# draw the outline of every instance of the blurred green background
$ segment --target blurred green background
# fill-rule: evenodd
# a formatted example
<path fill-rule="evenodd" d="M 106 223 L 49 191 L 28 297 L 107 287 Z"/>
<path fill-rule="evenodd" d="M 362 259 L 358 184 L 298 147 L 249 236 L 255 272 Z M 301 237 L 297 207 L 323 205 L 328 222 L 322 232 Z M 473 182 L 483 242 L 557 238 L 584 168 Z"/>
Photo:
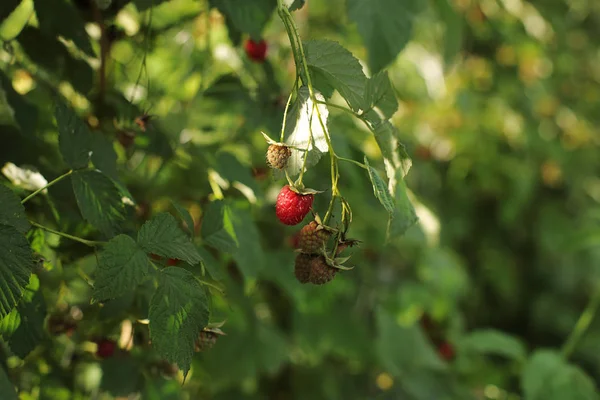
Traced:
<path fill-rule="evenodd" d="M 45 260 L 39 286 L 48 314 L 42 331 L 22 334 L 34 342 L 27 357 L 19 357 L 20 338 L 3 334 L 2 359 L 20 399 L 335 399 L 461 400 L 466 399 L 596 400 L 600 373 L 600 322 L 593 319 L 600 297 L 600 46 L 600 2 L 593 0 L 433 0 L 412 16 L 408 43 L 388 70 L 401 106 L 392 119 L 413 162 L 406 180 L 419 221 L 401 237 L 386 241 L 387 213 L 371 193 L 373 188 L 365 171 L 349 163 L 340 164 L 340 188 L 355 211 L 350 236 L 362 240 L 349 263 L 356 267 L 323 286 L 301 286 L 293 276 L 294 255 L 289 239 L 300 227 L 283 227 L 274 216 L 274 200 L 284 181 L 274 179 L 265 164 L 263 131 L 275 139 L 279 134 L 285 103 L 295 79 L 295 68 L 286 31 L 276 14 L 248 16 L 268 45 L 266 63 L 253 63 L 244 53 L 243 43 L 251 32 L 236 31 L 208 1 L 174 0 L 166 2 L 105 0 L 92 7 L 85 1 L 54 1 L 43 12 L 38 1 L 4 1 L 0 8 L 1 68 L 0 164 L 32 165 L 49 180 L 67 171 L 59 155 L 52 111 L 55 94 L 66 96 L 91 127 L 114 139 L 120 178 L 138 205 L 131 212 L 132 224 L 140 224 L 156 212 L 172 210 L 170 199 L 181 203 L 193 215 L 199 234 L 198 243 L 210 281 L 224 288 L 225 296 L 213 290 L 211 321 L 227 321 L 214 348 L 197 353 L 187 380 L 160 361 L 147 345 L 148 288 L 104 305 L 90 304 L 89 278 L 95 273 L 96 255 L 87 248 L 41 233 L 29 239 Z M 303 38 L 339 41 L 367 66 L 367 49 L 342 0 L 312 1 L 293 14 Z M 336 154 L 363 162 L 364 153 L 382 170 L 381 154 L 371 133 L 346 113 L 332 108 L 329 125 Z M 91 233 L 79 216 L 68 184 L 52 188 L 50 205 L 40 198 L 27 211 L 39 221 L 53 221 L 57 212 L 63 226 L 84 236 Z M 221 191 L 239 248 L 231 253 L 206 241 L 200 222 Z M 318 190 L 329 190 L 328 163 L 326 158 L 306 174 L 305 184 Z M 114 357 L 101 360 L 93 355 L 96 337 L 110 337 L 122 347 Z M 145 113 L 153 115 L 145 132 L 133 120 Z M 317 196 L 314 208 L 325 211 L 327 198 Z M 46 34 L 44 21 L 62 37 Z M 125 339 L 135 331 L 133 346 Z M 331 103 L 344 104 L 335 94 Z"/>

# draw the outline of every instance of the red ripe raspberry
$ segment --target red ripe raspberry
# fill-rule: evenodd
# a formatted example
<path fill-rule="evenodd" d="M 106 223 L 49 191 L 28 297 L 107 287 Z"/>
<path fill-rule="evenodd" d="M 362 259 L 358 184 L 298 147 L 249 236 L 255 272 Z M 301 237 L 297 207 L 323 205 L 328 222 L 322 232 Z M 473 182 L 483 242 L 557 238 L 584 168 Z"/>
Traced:
<path fill-rule="evenodd" d="M 290 187 L 286 184 L 281 190 L 277 198 L 276 205 L 276 214 L 278 218 L 283 224 L 290 225 L 295 225 L 301 222 L 309 212 L 312 206 L 314 198 L 314 194 L 307 194 L 305 195 L 292 191 Z"/>
<path fill-rule="evenodd" d="M 169 258 L 167 261 L 167 265 L 170 266 L 175 266 L 179 264 L 179 260 L 174 258 Z"/>
<path fill-rule="evenodd" d="M 117 347 L 117 345 L 115 341 L 108 339 L 101 339 L 96 342 L 97 346 L 96 355 L 101 358 L 107 358 L 112 357 Z"/>
<path fill-rule="evenodd" d="M 262 39 L 256 43 L 253 39 L 248 39 L 245 43 L 245 50 L 247 55 L 252 61 L 260 63 L 264 62 L 266 57 L 267 47 L 267 43 Z"/>
<path fill-rule="evenodd" d="M 319 225 L 316 221 L 312 221 L 302 228 L 299 233 L 297 243 L 299 249 L 304 253 L 315 254 L 320 252 L 330 235 L 331 234 L 322 227 L 319 230 Z"/>
<path fill-rule="evenodd" d="M 438 346 L 438 353 L 444 360 L 449 361 L 453 359 L 455 355 L 455 351 L 453 345 L 448 342 L 444 342 Z"/>

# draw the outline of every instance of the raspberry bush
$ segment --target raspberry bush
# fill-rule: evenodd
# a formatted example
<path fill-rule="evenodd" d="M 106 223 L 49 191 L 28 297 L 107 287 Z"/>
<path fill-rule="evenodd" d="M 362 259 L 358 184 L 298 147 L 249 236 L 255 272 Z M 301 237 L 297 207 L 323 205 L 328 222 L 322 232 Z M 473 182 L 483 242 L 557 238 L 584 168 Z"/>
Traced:
<path fill-rule="evenodd" d="M 0 391 L 2 399 L 396 399 L 419 400 L 518 399 L 533 400 L 596 399 L 600 365 L 594 346 L 600 329 L 595 319 L 600 297 L 598 281 L 598 114 L 595 106 L 600 88 L 595 24 L 600 12 L 593 2 L 362 0 L 2 0 L 0 7 L 0 181 Z"/>

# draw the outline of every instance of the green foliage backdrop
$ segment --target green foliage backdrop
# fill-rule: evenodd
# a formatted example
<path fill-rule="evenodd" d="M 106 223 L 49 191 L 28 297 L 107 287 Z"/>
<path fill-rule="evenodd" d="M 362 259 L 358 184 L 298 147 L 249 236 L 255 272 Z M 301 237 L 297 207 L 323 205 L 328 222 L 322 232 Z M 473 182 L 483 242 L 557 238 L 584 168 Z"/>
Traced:
<path fill-rule="evenodd" d="M 600 323 L 595 317 L 600 301 L 600 54 L 598 48 L 600 5 L 592 0 L 451 0 L 1 0 L 0 5 L 0 168 L 0 398 L 5 399 L 228 399 L 585 400 L 600 398 Z M 334 248 L 325 254 L 338 273 L 328 285 L 301 285 L 294 276 L 294 236 L 303 225 L 285 227 L 275 217 L 275 198 L 286 181 L 299 190 L 315 189 L 313 209 L 331 229 Z M 270 170 L 265 161 L 266 139 L 290 144 L 292 155 L 284 172 Z M 260 53 L 265 39 L 266 59 Z"/>

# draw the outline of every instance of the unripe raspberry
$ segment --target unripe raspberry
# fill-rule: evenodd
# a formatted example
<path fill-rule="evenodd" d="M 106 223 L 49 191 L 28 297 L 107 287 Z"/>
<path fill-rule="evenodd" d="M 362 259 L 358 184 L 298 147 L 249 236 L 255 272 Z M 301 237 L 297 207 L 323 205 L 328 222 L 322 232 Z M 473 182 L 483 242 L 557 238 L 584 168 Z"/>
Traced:
<path fill-rule="evenodd" d="M 266 156 L 268 164 L 273 168 L 278 169 L 284 169 L 287 165 L 288 160 L 291 155 L 291 149 L 285 145 L 279 144 L 271 144 L 268 149 Z"/>
<path fill-rule="evenodd" d="M 330 234 L 324 227 L 319 225 L 316 221 L 312 221 L 303 227 L 298 234 L 298 247 L 303 253 L 312 254 L 317 254 L 323 249 L 324 245 L 329 238 Z"/>

